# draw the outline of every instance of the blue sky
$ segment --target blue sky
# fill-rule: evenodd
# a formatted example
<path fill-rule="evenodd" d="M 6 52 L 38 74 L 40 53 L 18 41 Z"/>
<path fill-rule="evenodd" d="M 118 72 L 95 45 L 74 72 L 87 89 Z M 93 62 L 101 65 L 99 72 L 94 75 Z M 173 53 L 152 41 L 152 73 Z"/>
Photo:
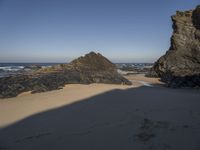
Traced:
<path fill-rule="evenodd" d="M 200 0 L 0 0 L 0 62 L 67 62 L 72 59 L 91 51 L 99 52 L 110 59 L 114 62 L 153 62 L 162 55 L 164 54 L 169 47 L 170 37 L 172 32 L 170 15 L 175 14 L 176 10 L 186 10 L 195 8 L 200 2 Z"/>

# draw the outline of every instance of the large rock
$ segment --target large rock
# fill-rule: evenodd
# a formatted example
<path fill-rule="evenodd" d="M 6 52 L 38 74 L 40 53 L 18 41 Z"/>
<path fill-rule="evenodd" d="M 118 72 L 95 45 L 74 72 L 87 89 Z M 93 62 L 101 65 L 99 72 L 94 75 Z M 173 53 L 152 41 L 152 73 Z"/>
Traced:
<path fill-rule="evenodd" d="M 110 62 L 110 61 L 100 54 L 92 52 L 82 57 L 76 59 L 69 64 L 64 64 L 58 65 L 48 68 L 41 69 L 34 72 L 28 74 L 12 76 L 10 77 L 0 78 L 0 98 L 10 97 L 14 97 L 23 92 L 32 91 L 32 93 L 49 91 L 61 88 L 67 84 L 80 83 L 84 84 L 95 83 L 121 84 L 125 84 L 129 85 L 132 83 L 117 73 L 117 70 L 114 64 Z"/>
<path fill-rule="evenodd" d="M 172 16 L 173 26 L 173 34 L 171 38 L 171 45 L 169 49 L 164 56 L 161 57 L 154 65 L 152 71 L 155 77 L 155 71 L 159 77 L 169 85 L 167 86 L 176 87 L 193 87 L 200 86 L 200 6 L 196 6 L 198 7 L 194 10 L 187 11 L 183 12 L 178 11 L 177 10 L 176 15 Z"/>
<path fill-rule="evenodd" d="M 81 81 L 91 83 L 100 83 L 119 84 L 126 84 L 130 85 L 132 83 L 120 75 L 118 73 L 115 65 L 106 58 L 100 54 L 98 53 L 90 52 L 90 53 L 85 55 L 84 57 L 79 57 L 79 58 L 72 61 L 69 65 L 71 65 L 75 71 L 76 70 L 80 75 Z"/>
<path fill-rule="evenodd" d="M 83 56 L 78 58 L 74 60 L 70 63 L 72 65 L 77 69 L 81 71 L 81 70 L 84 71 L 98 71 L 96 72 L 103 71 L 116 71 L 116 66 L 110 61 L 99 53 L 89 52 L 91 53 L 87 54 L 83 57 Z"/>

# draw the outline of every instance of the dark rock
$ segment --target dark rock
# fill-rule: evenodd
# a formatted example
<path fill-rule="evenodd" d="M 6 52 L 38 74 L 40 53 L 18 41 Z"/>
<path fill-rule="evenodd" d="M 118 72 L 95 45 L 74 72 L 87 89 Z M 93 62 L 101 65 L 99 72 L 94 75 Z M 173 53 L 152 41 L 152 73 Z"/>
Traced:
<path fill-rule="evenodd" d="M 198 7 L 194 10 L 187 11 L 183 12 L 177 11 L 176 15 L 172 16 L 173 26 L 173 34 L 171 38 L 171 45 L 169 49 L 164 56 L 163 56 L 155 63 L 153 67 L 153 71 L 165 82 L 171 87 L 193 87 L 200 86 L 200 30 L 200 6 L 196 6 Z"/>
<path fill-rule="evenodd" d="M 131 82 L 126 79 L 120 75 L 118 73 L 115 65 L 106 58 L 100 54 L 98 53 L 90 52 L 90 53 L 85 55 L 84 57 L 80 57 L 77 59 L 73 60 L 70 64 L 75 71 L 79 72 L 81 80 L 81 81 L 91 83 L 100 83 L 119 84 L 124 84 L 131 85 Z"/>
<path fill-rule="evenodd" d="M 159 77 L 155 70 L 152 68 L 148 71 L 147 72 L 145 75 L 145 77 L 150 77 L 155 78 Z"/>
<path fill-rule="evenodd" d="M 117 73 L 117 69 L 116 69 L 114 64 L 100 54 L 92 52 L 82 57 L 76 59 L 69 64 L 63 64 L 37 70 L 28 74 L 25 74 L 8 77 L 0 78 L 0 98 L 13 97 L 23 92 L 30 91 L 33 93 L 43 92 L 52 90 L 61 89 L 64 85 L 69 84 L 79 83 L 83 84 L 96 83 L 121 84 L 131 85 L 132 83 Z"/>
<path fill-rule="evenodd" d="M 116 71 L 116 66 L 106 58 L 100 54 L 98 52 L 97 54 L 93 52 L 89 52 L 91 53 L 85 55 L 84 57 L 80 57 L 72 61 L 71 64 L 72 65 L 78 70 L 81 71 L 99 71 L 97 72 L 102 71 Z"/>

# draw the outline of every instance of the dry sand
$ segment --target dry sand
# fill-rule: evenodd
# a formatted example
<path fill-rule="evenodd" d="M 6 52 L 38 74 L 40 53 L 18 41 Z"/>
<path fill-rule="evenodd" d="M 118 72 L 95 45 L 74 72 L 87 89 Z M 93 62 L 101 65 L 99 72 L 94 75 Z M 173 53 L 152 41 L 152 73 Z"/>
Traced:
<path fill-rule="evenodd" d="M 0 128 L 4 127 L 27 117 L 34 114 L 52 109 L 54 109 L 62 106 L 71 104 L 85 99 L 111 90 L 118 89 L 122 89 L 131 88 L 132 86 L 119 85 L 103 84 L 91 84 L 87 85 L 79 84 L 67 84 L 63 89 L 59 90 L 51 91 L 43 93 L 30 94 L 30 92 L 23 93 L 16 97 L 15 98 L 3 99 L 0 102 Z"/>
<path fill-rule="evenodd" d="M 66 85 L 65 89 L 42 93 L 32 94 L 28 93 L 24 93 L 15 98 L 6 99 L 0 100 L 0 149 L 16 149 L 23 150 L 47 149 L 49 150 L 62 149 L 79 150 L 77 149 L 110 150 L 127 150 L 131 149 L 138 150 L 166 150 L 170 149 L 175 150 L 200 150 L 200 91 L 188 89 L 172 89 L 156 86 L 155 85 L 162 84 L 158 79 L 147 78 L 142 75 L 134 75 L 126 77 L 133 81 L 134 86 L 100 84 L 80 85 Z M 153 84 L 150 88 L 147 84 Z"/>

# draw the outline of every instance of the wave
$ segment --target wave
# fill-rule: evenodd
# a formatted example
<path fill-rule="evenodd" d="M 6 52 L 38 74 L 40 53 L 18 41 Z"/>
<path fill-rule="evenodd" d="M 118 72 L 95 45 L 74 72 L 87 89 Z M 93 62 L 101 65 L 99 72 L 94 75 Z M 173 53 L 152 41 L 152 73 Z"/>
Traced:
<path fill-rule="evenodd" d="M 24 66 L 3 66 L 5 67 L 0 67 L 1 72 L 2 71 L 6 71 L 4 72 L 9 71 L 13 72 L 17 71 L 25 69 L 24 68 Z"/>
<path fill-rule="evenodd" d="M 37 69 L 50 67 L 54 65 L 56 65 L 59 63 L 0 63 L 0 78 L 14 75 L 19 74 L 20 74 L 31 71 L 32 70 L 37 70 Z"/>

